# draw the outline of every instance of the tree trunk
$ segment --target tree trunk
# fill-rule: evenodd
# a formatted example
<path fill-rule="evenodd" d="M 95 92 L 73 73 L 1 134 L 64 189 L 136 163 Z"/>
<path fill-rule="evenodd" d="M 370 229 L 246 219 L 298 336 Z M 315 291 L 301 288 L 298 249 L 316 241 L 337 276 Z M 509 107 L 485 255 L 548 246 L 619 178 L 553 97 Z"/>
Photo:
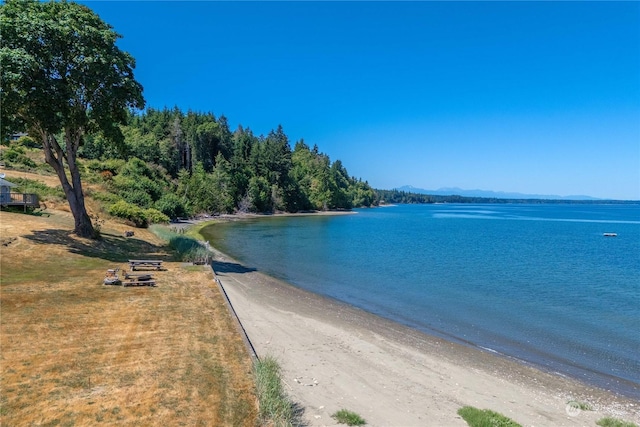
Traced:
<path fill-rule="evenodd" d="M 74 233 L 81 237 L 90 238 L 95 238 L 95 232 L 90 218 L 86 210 L 84 203 L 84 196 L 82 193 L 82 189 L 75 186 L 71 187 L 72 194 L 65 192 L 72 213 L 74 217 Z"/>
<path fill-rule="evenodd" d="M 76 155 L 79 145 L 81 137 L 79 131 L 74 133 L 69 131 L 65 133 L 65 151 L 57 142 L 55 136 L 43 131 L 41 132 L 45 157 L 46 162 L 55 170 L 59 178 L 70 208 L 74 218 L 74 233 L 81 237 L 90 238 L 95 238 L 96 236 L 91 220 L 86 210 L 79 172 L 76 161 Z M 65 160 L 68 166 L 71 181 L 70 183 L 66 173 Z"/>

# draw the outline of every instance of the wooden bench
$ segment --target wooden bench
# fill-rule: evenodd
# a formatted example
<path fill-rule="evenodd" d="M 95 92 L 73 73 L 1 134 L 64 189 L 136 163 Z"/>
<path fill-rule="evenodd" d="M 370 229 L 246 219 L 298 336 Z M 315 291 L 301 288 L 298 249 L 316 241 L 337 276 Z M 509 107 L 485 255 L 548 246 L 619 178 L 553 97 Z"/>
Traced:
<path fill-rule="evenodd" d="M 156 284 L 154 279 L 151 274 L 133 274 L 125 272 L 124 274 L 125 280 L 123 283 L 123 287 L 130 286 L 155 286 Z"/>
<path fill-rule="evenodd" d="M 135 271 L 137 267 L 137 269 L 150 269 L 161 270 L 163 261 L 157 260 L 129 260 L 129 265 L 132 271 Z"/>

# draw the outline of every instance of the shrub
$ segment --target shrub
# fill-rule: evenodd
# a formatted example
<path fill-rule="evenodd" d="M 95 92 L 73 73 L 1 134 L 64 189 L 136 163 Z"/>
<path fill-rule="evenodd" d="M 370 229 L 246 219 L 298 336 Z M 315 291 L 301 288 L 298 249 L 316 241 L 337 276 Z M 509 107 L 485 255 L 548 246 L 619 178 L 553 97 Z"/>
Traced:
<path fill-rule="evenodd" d="M 21 146 L 29 148 L 42 148 L 42 144 L 32 137 L 27 135 L 23 136 L 22 136 L 15 142 Z"/>
<path fill-rule="evenodd" d="M 85 192 L 86 195 L 89 196 L 98 201 L 105 202 L 109 204 L 113 204 L 122 199 L 119 196 L 112 193 L 101 191 L 96 191 L 89 188 Z"/>
<path fill-rule="evenodd" d="M 182 217 L 186 216 L 186 208 L 183 203 L 179 196 L 174 193 L 165 193 L 159 200 L 155 202 L 154 207 L 163 213 L 170 218 L 175 218 Z"/>
<path fill-rule="evenodd" d="M 2 159 L 6 162 L 14 164 L 23 165 L 29 168 L 34 168 L 37 166 L 35 162 L 28 157 L 27 157 L 25 149 L 21 146 L 17 145 L 13 145 L 2 153 Z"/>
<path fill-rule="evenodd" d="M 151 207 L 152 202 L 159 199 L 163 195 L 163 190 L 161 186 L 146 176 L 140 175 L 132 175 L 128 172 L 114 176 L 111 182 L 117 193 L 120 194 L 123 198 L 131 203 L 135 203 L 145 207 Z M 147 196 L 140 196 L 143 192 Z"/>
<path fill-rule="evenodd" d="M 113 216 L 127 220 L 133 223 L 136 227 L 141 228 L 146 228 L 148 225 L 148 221 L 144 210 L 137 206 L 127 202 L 122 199 L 114 204 L 109 208 L 108 213 Z"/>
<path fill-rule="evenodd" d="M 142 208 L 147 208 L 151 207 L 153 202 L 151 196 L 142 190 L 138 189 L 133 189 L 129 191 L 121 191 L 117 193 L 127 202 L 141 207 Z"/>
<path fill-rule="evenodd" d="M 150 208 L 145 210 L 145 214 L 148 223 L 168 223 L 171 219 L 166 215 L 158 210 L 153 208 Z"/>
<path fill-rule="evenodd" d="M 521 427 L 521 425 L 510 419 L 500 414 L 490 410 L 481 410 L 470 406 L 466 406 L 458 410 L 458 414 L 466 421 L 469 426 L 474 427 Z"/>
<path fill-rule="evenodd" d="M 106 181 L 110 181 L 113 177 L 113 173 L 112 172 L 107 170 L 102 170 L 104 171 L 100 172 L 100 177 L 101 175 L 102 180 Z"/>
<path fill-rule="evenodd" d="M 94 159 L 90 160 L 86 163 L 86 168 L 91 171 L 95 173 L 109 172 L 113 175 L 117 175 L 124 166 L 126 161 L 119 159 L 109 159 L 102 161 Z"/>

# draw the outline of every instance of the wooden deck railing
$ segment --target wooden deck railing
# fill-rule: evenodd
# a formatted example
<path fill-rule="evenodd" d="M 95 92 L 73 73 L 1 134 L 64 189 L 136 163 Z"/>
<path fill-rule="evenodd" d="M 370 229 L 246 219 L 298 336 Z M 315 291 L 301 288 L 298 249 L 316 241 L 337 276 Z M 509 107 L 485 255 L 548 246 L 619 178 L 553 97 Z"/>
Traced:
<path fill-rule="evenodd" d="M 9 193 L 7 198 L 7 193 L 1 195 L 0 204 L 7 206 L 30 206 L 39 207 L 39 200 L 37 194 L 19 193 Z"/>

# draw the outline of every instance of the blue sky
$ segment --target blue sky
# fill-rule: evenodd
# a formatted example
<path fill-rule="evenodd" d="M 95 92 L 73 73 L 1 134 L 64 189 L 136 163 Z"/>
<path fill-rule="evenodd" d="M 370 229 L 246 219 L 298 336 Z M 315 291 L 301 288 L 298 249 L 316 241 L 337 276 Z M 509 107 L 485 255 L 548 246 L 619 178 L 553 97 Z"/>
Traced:
<path fill-rule="evenodd" d="M 577 194 L 605 198 L 640 200 L 640 2 L 173 2 L 83 1 L 123 36 L 118 45 L 137 59 L 136 78 L 143 86 L 148 107 L 174 107 L 226 116 L 233 130 L 240 123 L 258 135 L 282 125 L 293 146 L 300 138 L 343 163 L 351 175 L 367 180 L 373 187 L 389 189 L 406 185 L 430 189 L 449 187 L 568 196 Z"/>

